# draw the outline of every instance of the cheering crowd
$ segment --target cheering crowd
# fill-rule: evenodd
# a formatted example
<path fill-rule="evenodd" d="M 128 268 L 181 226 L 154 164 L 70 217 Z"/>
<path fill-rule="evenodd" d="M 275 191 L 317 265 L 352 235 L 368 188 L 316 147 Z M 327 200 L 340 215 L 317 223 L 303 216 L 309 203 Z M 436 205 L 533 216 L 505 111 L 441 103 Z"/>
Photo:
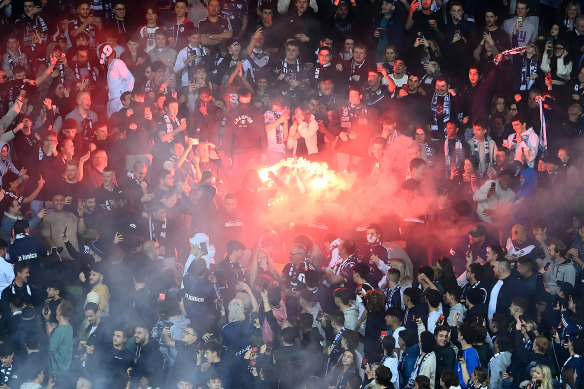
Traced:
<path fill-rule="evenodd" d="M 158 0 L 150 3 L 127 0 L 4 0 L 0 2 L 0 186 L 0 389 L 78 388 L 279 389 L 311 388 L 342 389 L 584 389 L 584 202 L 581 169 L 584 81 L 584 17 L 580 0 L 412 0 Z M 299 157 L 314 169 L 329 169 L 352 186 L 334 200 L 336 212 L 316 196 L 329 190 L 326 180 L 308 182 L 296 167 L 260 175 L 262 168 Z"/>

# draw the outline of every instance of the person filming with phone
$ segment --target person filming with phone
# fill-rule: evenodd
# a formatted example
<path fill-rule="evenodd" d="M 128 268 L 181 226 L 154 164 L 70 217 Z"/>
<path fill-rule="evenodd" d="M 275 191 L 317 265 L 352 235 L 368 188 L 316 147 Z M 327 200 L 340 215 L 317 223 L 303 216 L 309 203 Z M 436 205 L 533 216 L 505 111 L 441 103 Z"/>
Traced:
<path fill-rule="evenodd" d="M 477 214 L 480 219 L 485 222 L 491 223 L 507 209 L 511 206 L 516 194 L 510 187 L 513 180 L 513 174 L 510 170 L 505 170 L 500 173 L 499 179 L 486 181 L 473 196 L 473 200 L 477 203 Z"/>

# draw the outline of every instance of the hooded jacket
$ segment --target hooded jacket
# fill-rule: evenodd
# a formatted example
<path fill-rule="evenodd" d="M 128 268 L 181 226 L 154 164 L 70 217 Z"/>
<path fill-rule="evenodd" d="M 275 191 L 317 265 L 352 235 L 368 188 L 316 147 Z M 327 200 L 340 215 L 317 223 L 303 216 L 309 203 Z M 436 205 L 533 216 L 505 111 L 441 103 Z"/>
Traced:
<path fill-rule="evenodd" d="M 344 318 L 345 318 L 345 322 L 344 326 L 348 329 L 356 331 L 359 318 L 359 310 L 355 300 L 351 300 L 349 303 L 349 307 L 343 310 Z"/>
<path fill-rule="evenodd" d="M 496 353 L 492 358 L 491 358 L 488 365 L 490 381 L 489 384 L 489 389 L 501 389 L 502 383 L 501 373 L 507 370 L 511 362 L 511 353 L 507 351 Z"/>

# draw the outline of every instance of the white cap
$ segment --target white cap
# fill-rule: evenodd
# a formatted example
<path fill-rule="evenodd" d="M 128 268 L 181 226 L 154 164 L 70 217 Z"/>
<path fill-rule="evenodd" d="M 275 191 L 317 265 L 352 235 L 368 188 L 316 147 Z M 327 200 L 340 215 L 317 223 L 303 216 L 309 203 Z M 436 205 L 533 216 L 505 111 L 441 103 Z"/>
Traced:
<path fill-rule="evenodd" d="M 192 245 L 199 245 L 202 243 L 206 243 L 208 246 L 209 244 L 209 238 L 206 234 L 202 233 L 198 233 L 189 239 L 189 240 Z"/>

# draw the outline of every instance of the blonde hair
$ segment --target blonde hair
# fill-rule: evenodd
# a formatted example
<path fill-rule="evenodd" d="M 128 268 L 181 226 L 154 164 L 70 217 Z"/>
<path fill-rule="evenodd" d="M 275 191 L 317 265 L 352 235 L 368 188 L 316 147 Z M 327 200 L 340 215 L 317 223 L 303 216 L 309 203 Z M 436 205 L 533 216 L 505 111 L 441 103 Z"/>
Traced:
<path fill-rule="evenodd" d="M 548 366 L 544 365 L 535 365 L 535 366 L 531 368 L 535 370 L 535 371 L 543 376 L 541 389 L 553 389 L 552 375 L 551 370 Z"/>
<path fill-rule="evenodd" d="M 277 273 L 273 266 L 273 262 L 270 253 L 266 249 L 262 248 L 257 248 L 252 257 L 251 263 L 248 272 L 249 277 L 250 285 L 254 284 L 257 278 L 259 265 L 258 264 L 258 258 L 264 253 L 267 258 L 268 271 L 272 277 L 276 276 L 277 278 Z"/>
<path fill-rule="evenodd" d="M 228 322 L 237 322 L 245 320 L 245 315 L 244 304 L 242 300 L 236 298 L 230 301 L 228 305 Z"/>

